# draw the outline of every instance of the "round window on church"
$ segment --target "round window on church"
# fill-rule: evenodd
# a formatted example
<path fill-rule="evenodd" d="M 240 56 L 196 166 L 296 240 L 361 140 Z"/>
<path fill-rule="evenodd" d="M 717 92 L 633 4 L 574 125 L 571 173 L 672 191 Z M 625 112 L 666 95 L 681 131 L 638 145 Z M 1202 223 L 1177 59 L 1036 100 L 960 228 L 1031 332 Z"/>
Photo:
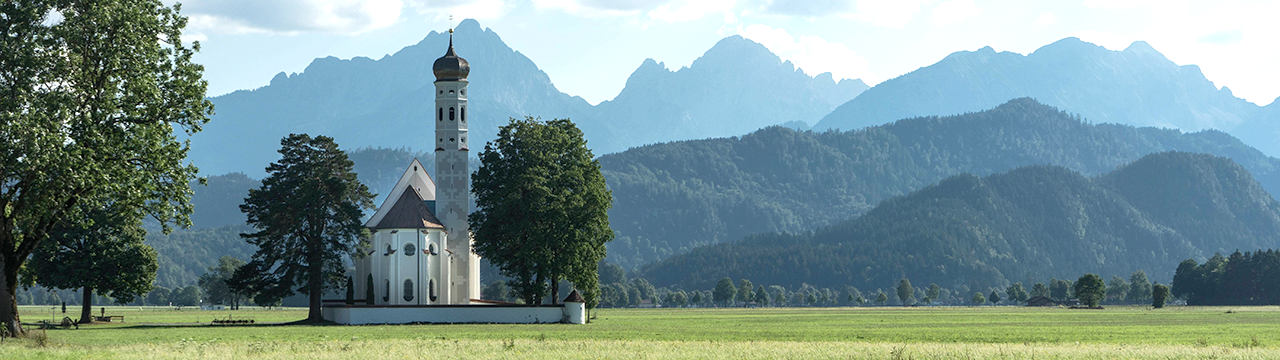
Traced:
<path fill-rule="evenodd" d="M 432 255 L 437 255 L 437 253 L 434 244 L 429 244 L 428 249 L 427 249 L 429 254 Z"/>
<path fill-rule="evenodd" d="M 388 256 L 392 254 L 394 250 L 393 249 L 391 244 L 389 243 L 387 244 L 386 245 L 386 252 L 385 250 L 384 256 Z"/>
<path fill-rule="evenodd" d="M 405 279 L 403 284 L 404 290 L 403 297 L 405 301 L 412 301 L 414 298 L 414 285 L 412 279 Z"/>
<path fill-rule="evenodd" d="M 414 244 L 412 243 L 406 243 L 403 249 L 405 256 L 414 256 L 416 252 L 416 248 Z"/>

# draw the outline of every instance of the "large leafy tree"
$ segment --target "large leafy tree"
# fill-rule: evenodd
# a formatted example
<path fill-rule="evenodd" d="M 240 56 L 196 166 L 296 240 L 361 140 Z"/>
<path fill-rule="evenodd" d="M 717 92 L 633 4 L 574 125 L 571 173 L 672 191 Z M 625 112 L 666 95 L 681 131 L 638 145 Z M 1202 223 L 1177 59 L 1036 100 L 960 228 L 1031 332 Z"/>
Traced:
<path fill-rule="evenodd" d="M 244 294 L 234 291 L 228 286 L 228 282 L 237 270 L 245 264 L 243 260 L 228 255 L 224 255 L 218 259 L 218 264 L 209 267 L 206 273 L 201 275 L 197 281 L 206 299 L 215 304 L 224 304 L 235 310 L 239 310 L 239 305 Z"/>
<path fill-rule="evenodd" d="M 136 208 L 165 224 L 188 225 L 190 182 L 195 179 L 196 167 L 182 163 L 189 146 L 175 137 L 175 126 L 189 134 L 199 131 L 212 112 L 212 104 L 205 99 L 206 83 L 201 77 L 203 67 L 190 61 L 200 45 L 182 43 L 181 34 L 187 20 L 179 14 L 179 6 L 165 7 L 160 0 L 118 1 L 21 0 L 0 2 L 0 210 L 0 320 L 8 334 L 16 335 L 21 329 L 14 300 L 18 274 L 27 259 L 65 219 L 85 218 L 83 202 L 108 199 L 121 209 Z"/>
<path fill-rule="evenodd" d="M 324 136 L 311 137 L 305 134 L 292 134 L 282 139 L 281 159 L 267 166 L 268 175 L 260 188 L 251 190 L 240 210 L 247 214 L 248 223 L 259 231 L 242 235 L 249 243 L 259 247 L 249 262 L 237 270 L 229 283 L 232 291 L 257 294 L 253 300 L 259 304 L 275 303 L 298 291 L 305 291 L 310 297 L 309 322 L 321 321 L 321 295 L 325 289 L 336 289 L 344 285 L 345 276 L 344 257 L 353 254 L 368 233 L 361 220 L 364 210 L 373 208 L 373 196 L 352 171 L 353 163 L 331 138 Z"/>
<path fill-rule="evenodd" d="M 65 220 L 51 232 L 49 240 L 44 241 L 34 252 L 23 270 L 22 283 L 26 286 L 39 284 L 47 288 L 82 289 L 81 323 L 92 322 L 91 310 L 93 294 L 113 297 L 118 303 L 127 303 L 151 291 L 158 267 L 156 251 L 144 243 L 146 233 L 142 226 L 143 214 L 136 209 L 121 209 L 113 207 L 100 207 L 83 210 L 88 216 L 78 221 Z"/>
<path fill-rule="evenodd" d="M 1107 290 L 1106 286 L 1101 277 L 1095 274 L 1090 273 L 1082 276 L 1074 283 L 1073 288 L 1076 295 L 1082 303 L 1090 307 L 1097 307 L 1105 295 Z"/>
<path fill-rule="evenodd" d="M 511 123 L 500 128 L 497 139 L 487 143 L 480 157 L 482 164 L 473 177 L 472 191 L 476 196 L 477 211 L 468 216 L 475 238 L 475 252 L 487 259 L 509 277 L 512 288 L 529 305 L 541 304 L 546 289 L 550 288 L 553 303 L 558 301 L 559 280 L 569 280 L 591 304 L 598 293 L 597 265 L 606 253 L 605 244 L 613 239 L 613 231 L 609 228 L 608 213 L 613 201 L 597 162 L 587 146 L 581 131 L 568 119 L 560 119 L 543 122 L 530 117 L 522 120 L 512 119 Z"/>
<path fill-rule="evenodd" d="M 914 301 L 914 290 L 909 280 L 904 278 L 905 279 L 901 279 L 899 284 L 896 288 L 897 296 L 901 303 L 905 306 L 911 305 Z"/>

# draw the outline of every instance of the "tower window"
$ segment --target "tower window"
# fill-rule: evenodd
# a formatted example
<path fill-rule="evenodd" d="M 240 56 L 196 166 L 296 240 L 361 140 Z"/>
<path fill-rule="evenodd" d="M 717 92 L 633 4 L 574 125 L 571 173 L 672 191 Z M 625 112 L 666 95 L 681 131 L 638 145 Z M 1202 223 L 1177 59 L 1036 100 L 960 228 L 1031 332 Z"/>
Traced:
<path fill-rule="evenodd" d="M 416 253 L 416 248 L 413 243 L 405 243 L 403 250 L 404 250 L 404 255 L 407 256 L 414 256 Z"/>
<path fill-rule="evenodd" d="M 448 119 L 452 121 L 455 120 L 455 108 L 451 107 L 448 114 L 449 114 Z"/>
<path fill-rule="evenodd" d="M 460 115 L 461 121 L 465 122 L 466 120 L 466 110 L 465 106 L 462 106 L 460 112 L 461 113 Z"/>
<path fill-rule="evenodd" d="M 450 95 L 454 94 L 454 90 L 449 90 L 449 94 L 452 94 Z"/>
<path fill-rule="evenodd" d="M 443 108 L 438 108 L 438 120 L 441 121 L 443 120 Z"/>
<path fill-rule="evenodd" d="M 455 140 L 454 138 L 450 138 L 449 140 L 450 142 L 454 142 Z"/>
<path fill-rule="evenodd" d="M 414 285 L 411 279 L 405 279 L 403 284 L 404 290 L 403 297 L 405 301 L 412 301 L 414 298 Z"/>
<path fill-rule="evenodd" d="M 390 283 L 389 279 L 385 279 L 384 293 L 384 297 L 383 298 L 384 302 L 389 302 L 389 297 Z"/>
<path fill-rule="evenodd" d="M 429 282 L 429 297 L 430 301 L 436 301 L 437 299 L 437 294 L 436 285 L 434 279 L 430 279 Z"/>

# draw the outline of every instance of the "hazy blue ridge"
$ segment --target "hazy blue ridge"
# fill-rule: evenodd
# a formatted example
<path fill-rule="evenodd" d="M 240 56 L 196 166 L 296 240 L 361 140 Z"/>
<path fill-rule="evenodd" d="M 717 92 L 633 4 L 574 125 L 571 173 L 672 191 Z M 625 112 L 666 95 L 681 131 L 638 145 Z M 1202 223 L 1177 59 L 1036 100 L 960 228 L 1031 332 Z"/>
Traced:
<path fill-rule="evenodd" d="M 651 60 L 639 66 L 618 98 L 598 106 L 559 91 L 548 76 L 527 57 L 507 46 L 496 33 L 473 20 L 465 20 L 455 30 L 454 48 L 471 64 L 469 92 L 469 142 L 477 152 L 511 117 L 571 118 L 583 131 L 597 156 L 655 142 L 735 135 L 791 120 L 812 124 L 868 87 L 859 80 L 834 81 L 828 73 L 810 78 L 756 43 L 737 37 L 725 39 L 689 67 L 672 73 Z M 193 136 L 189 159 L 206 174 L 245 173 L 252 177 L 263 177 L 262 169 L 278 157 L 279 140 L 292 132 L 332 136 L 344 148 L 406 148 L 414 152 L 431 151 L 433 128 L 431 109 L 434 105 L 432 63 L 445 52 L 449 34 L 432 32 L 418 43 L 377 60 L 361 57 L 345 60 L 330 57 L 315 59 L 302 73 L 277 75 L 267 86 L 253 90 L 243 90 L 212 98 L 217 112 L 203 131 Z"/>
<path fill-rule="evenodd" d="M 1179 261 L 1242 249 L 1274 248 L 1280 244 L 1280 206 L 1243 167 L 1224 157 L 1178 152 L 1151 154 L 1105 175 L 1091 178 L 1061 166 L 1035 165 L 983 177 L 967 174 L 953 176 L 905 196 L 888 199 L 863 216 L 802 234 L 763 234 L 728 243 L 702 247 L 646 267 L 639 274 L 658 286 L 707 289 L 723 276 L 750 279 L 757 284 L 795 286 L 805 283 L 820 287 L 854 286 L 866 289 L 891 286 L 904 277 L 916 284 L 936 283 L 947 288 L 964 285 L 974 289 L 1002 288 L 1012 282 L 1046 282 L 1052 277 L 1073 279 L 1087 272 L 1123 276 L 1142 268 L 1156 281 L 1168 284 Z"/>
<path fill-rule="evenodd" d="M 1013 98 L 1032 97 L 1044 103 L 1081 116 L 1093 122 L 1175 128 L 1187 131 L 1218 129 L 1235 134 L 1269 155 L 1280 155 L 1280 143 L 1251 136 L 1247 123 L 1259 121 L 1261 107 L 1234 96 L 1226 87 L 1219 89 L 1194 65 L 1178 66 L 1141 40 L 1121 51 L 1114 51 L 1074 38 L 1066 38 L 1040 48 L 1028 55 L 995 51 L 989 47 L 973 51 L 955 52 L 936 63 L 879 84 L 858 97 L 840 106 L 812 128 L 819 130 L 833 128 L 849 130 L 882 124 L 899 119 L 920 116 L 953 114 L 986 109 Z"/>
<path fill-rule="evenodd" d="M 1026 98 L 1012 100 L 991 110 L 950 116 L 913 118 L 853 131 L 800 132 L 775 126 L 738 137 L 655 144 L 601 157 L 602 168 L 615 200 L 609 219 L 619 238 L 608 245 L 609 260 L 631 269 L 706 245 L 741 239 L 751 234 L 771 232 L 803 232 L 859 216 L 886 199 L 915 191 L 955 174 L 968 173 L 983 176 L 1031 165 L 1055 165 L 1090 176 L 1106 173 L 1148 154 L 1173 150 L 1226 156 L 1245 168 L 1272 194 L 1280 190 L 1280 159 L 1269 157 L 1223 132 L 1214 130 L 1186 133 L 1177 130 L 1094 123 Z"/>

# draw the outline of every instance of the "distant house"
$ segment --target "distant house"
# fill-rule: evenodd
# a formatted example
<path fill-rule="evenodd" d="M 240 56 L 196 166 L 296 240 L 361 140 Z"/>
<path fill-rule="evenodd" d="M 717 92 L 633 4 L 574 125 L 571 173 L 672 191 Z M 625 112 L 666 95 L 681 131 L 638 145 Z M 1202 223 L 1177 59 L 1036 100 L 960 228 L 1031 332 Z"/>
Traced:
<path fill-rule="evenodd" d="M 1055 306 L 1059 305 L 1066 306 L 1079 306 L 1080 304 L 1079 299 L 1070 299 L 1062 301 L 1057 301 L 1044 296 L 1035 296 L 1026 301 L 1027 306 Z"/>
<path fill-rule="evenodd" d="M 657 307 L 653 302 L 652 300 L 640 300 L 639 304 L 638 305 L 639 308 L 655 308 Z"/>
<path fill-rule="evenodd" d="M 1036 296 L 1031 298 L 1026 301 L 1026 306 L 1053 306 L 1057 305 L 1057 302 L 1048 297 L 1042 296 Z"/>

